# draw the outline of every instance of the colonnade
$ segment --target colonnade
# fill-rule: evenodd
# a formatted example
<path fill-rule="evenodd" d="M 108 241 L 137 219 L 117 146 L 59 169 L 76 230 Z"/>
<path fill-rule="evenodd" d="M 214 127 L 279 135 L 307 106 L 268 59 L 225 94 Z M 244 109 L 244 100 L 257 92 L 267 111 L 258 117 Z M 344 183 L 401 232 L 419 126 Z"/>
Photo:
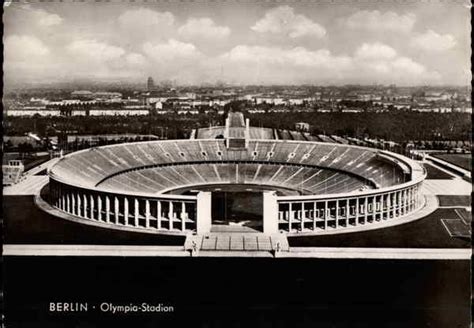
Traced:
<path fill-rule="evenodd" d="M 319 197 L 310 198 L 304 197 L 277 197 L 278 207 L 278 230 L 288 232 L 313 232 L 341 229 L 396 219 L 407 215 L 419 209 L 423 204 L 423 198 L 420 194 L 420 190 L 421 184 L 416 184 L 402 189 L 377 193 L 368 193 L 360 196 L 334 197 L 331 198 Z"/>
<path fill-rule="evenodd" d="M 84 189 L 80 189 L 59 183 L 52 180 L 50 182 L 50 201 L 51 205 L 64 212 L 84 219 L 116 225 L 138 228 L 181 232 L 192 231 L 196 229 L 196 197 L 191 196 L 155 197 L 157 198 L 108 193 Z"/>
<path fill-rule="evenodd" d="M 211 193 L 201 192 L 195 196 L 167 195 L 147 196 L 118 194 L 78 188 L 50 179 L 50 204 L 62 211 L 76 217 L 112 225 L 157 231 L 182 233 L 195 232 L 202 234 L 210 232 L 212 224 Z M 424 205 L 423 197 L 420 192 L 422 182 L 401 188 L 377 192 L 371 191 L 358 195 L 351 194 L 328 197 L 323 195 L 311 196 L 278 196 L 273 192 L 264 192 L 263 211 L 263 232 L 267 234 L 282 232 L 290 233 L 303 232 L 322 232 L 379 223 L 406 216 L 418 210 Z"/>

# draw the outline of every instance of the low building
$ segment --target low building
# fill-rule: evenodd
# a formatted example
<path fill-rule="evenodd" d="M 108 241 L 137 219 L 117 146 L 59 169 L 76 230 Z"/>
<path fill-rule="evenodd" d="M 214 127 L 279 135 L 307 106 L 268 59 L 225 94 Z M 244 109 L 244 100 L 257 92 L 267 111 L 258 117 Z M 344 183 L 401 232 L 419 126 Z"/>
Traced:
<path fill-rule="evenodd" d="M 299 122 L 295 123 L 295 129 L 301 131 L 305 131 L 305 132 L 309 131 L 310 127 L 309 123 L 303 122 Z"/>

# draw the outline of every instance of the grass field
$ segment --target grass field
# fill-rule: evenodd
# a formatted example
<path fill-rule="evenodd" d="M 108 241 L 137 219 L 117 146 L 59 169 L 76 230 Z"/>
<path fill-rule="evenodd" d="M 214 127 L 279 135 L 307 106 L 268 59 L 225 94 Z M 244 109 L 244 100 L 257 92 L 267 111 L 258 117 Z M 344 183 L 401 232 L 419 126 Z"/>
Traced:
<path fill-rule="evenodd" d="M 438 158 L 439 158 L 448 162 L 452 164 L 460 167 L 469 171 L 473 170 L 472 169 L 472 158 L 471 154 L 438 154 L 434 155 L 431 156 Z"/>
<path fill-rule="evenodd" d="M 425 163 L 424 166 L 426 168 L 427 172 L 427 179 L 435 179 L 444 180 L 453 179 L 453 176 L 441 170 L 430 164 Z"/>
<path fill-rule="evenodd" d="M 176 236 L 163 236 L 105 229 L 77 223 L 58 218 L 50 215 L 37 208 L 33 201 L 33 196 L 5 196 L 3 199 L 3 211 L 4 225 L 3 235 L 5 244 L 79 244 L 120 245 L 184 245 L 184 237 Z"/>
<path fill-rule="evenodd" d="M 471 206 L 471 197 L 469 196 L 463 196 L 443 195 L 439 195 L 438 197 L 440 206 L 454 206 L 467 207 Z"/>
<path fill-rule="evenodd" d="M 288 240 L 291 247 L 301 247 L 305 246 L 320 247 L 396 247 L 419 248 L 471 248 L 470 240 L 466 238 L 452 238 L 449 234 L 441 221 L 443 219 L 459 219 L 459 215 L 455 211 L 455 209 L 438 209 L 433 213 L 419 220 L 409 223 L 391 227 L 362 232 L 358 232 L 333 235 L 306 237 L 289 237 Z"/>

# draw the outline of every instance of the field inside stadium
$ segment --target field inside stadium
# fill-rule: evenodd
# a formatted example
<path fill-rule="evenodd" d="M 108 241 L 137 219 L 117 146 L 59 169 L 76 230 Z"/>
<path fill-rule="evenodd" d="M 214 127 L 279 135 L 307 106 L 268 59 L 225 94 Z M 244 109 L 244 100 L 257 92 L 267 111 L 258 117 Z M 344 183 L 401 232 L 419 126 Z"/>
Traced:
<path fill-rule="evenodd" d="M 436 154 L 431 156 L 436 157 L 469 171 L 472 171 L 472 155 L 470 154 Z"/>
<path fill-rule="evenodd" d="M 169 192 L 176 195 L 187 195 L 194 194 L 200 191 L 221 192 L 227 192 L 231 193 L 236 192 L 261 193 L 261 192 L 270 190 L 274 191 L 279 195 L 286 196 L 290 196 L 301 195 L 301 192 L 291 189 L 282 187 L 272 186 L 270 187 L 262 185 L 250 184 L 209 184 L 207 185 L 197 186 L 175 189 Z"/>

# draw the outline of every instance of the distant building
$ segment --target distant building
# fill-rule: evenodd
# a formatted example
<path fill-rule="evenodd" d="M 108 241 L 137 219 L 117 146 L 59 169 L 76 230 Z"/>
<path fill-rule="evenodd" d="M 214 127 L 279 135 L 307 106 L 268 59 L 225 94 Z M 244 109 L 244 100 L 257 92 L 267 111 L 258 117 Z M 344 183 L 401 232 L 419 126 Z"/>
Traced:
<path fill-rule="evenodd" d="M 19 182 L 24 171 L 24 166 L 21 160 L 10 160 L 7 165 L 2 165 L 3 179 L 3 186 L 6 186 L 15 184 Z"/>
<path fill-rule="evenodd" d="M 152 91 L 156 88 L 155 87 L 154 81 L 152 77 L 148 77 L 147 82 L 147 89 L 148 91 Z"/>
<path fill-rule="evenodd" d="M 76 99 L 90 99 L 93 97 L 93 93 L 91 91 L 85 90 L 77 90 L 72 92 L 71 91 L 71 96 Z"/>
<path fill-rule="evenodd" d="M 308 123 L 304 122 L 298 122 L 296 123 L 295 124 L 295 129 L 301 131 L 305 131 L 305 132 L 309 131 L 310 127 L 310 125 Z"/>
<path fill-rule="evenodd" d="M 122 94 L 118 92 L 110 92 L 100 91 L 94 93 L 94 99 L 101 100 L 122 99 Z"/>

